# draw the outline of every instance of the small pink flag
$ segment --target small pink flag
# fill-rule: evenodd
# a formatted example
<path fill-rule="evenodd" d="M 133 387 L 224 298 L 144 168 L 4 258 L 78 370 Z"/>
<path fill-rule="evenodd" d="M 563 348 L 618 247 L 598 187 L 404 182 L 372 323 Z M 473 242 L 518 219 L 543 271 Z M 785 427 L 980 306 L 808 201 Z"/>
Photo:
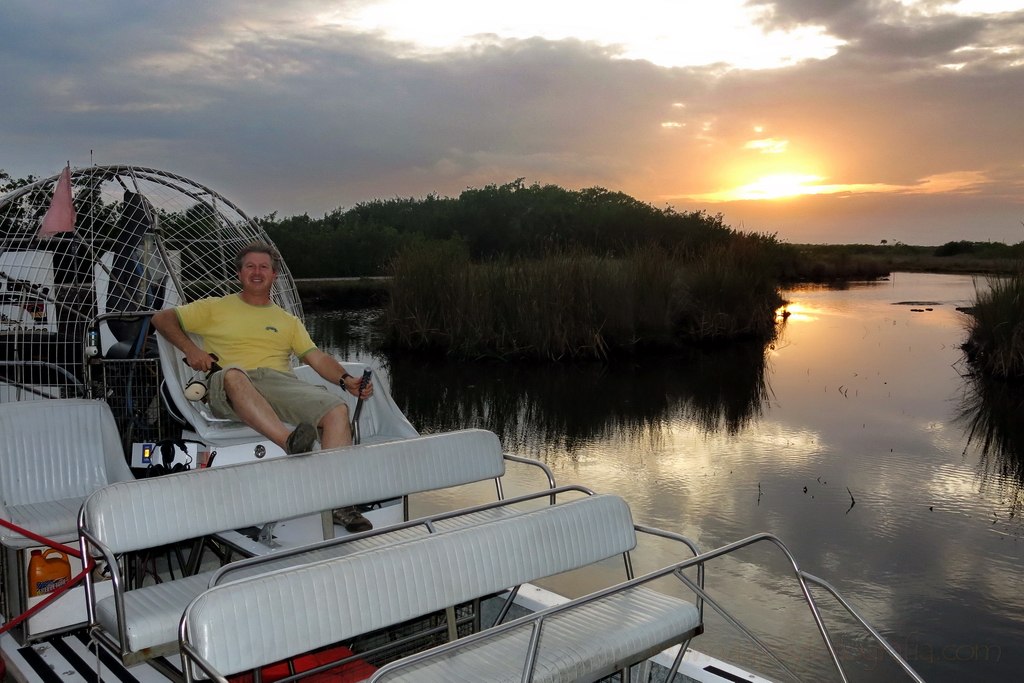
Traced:
<path fill-rule="evenodd" d="M 75 223 L 76 214 L 73 206 L 71 186 L 70 167 L 68 166 L 61 173 L 54 191 L 50 206 L 43 218 L 38 234 L 40 238 L 47 239 L 61 232 L 73 232 Z"/>

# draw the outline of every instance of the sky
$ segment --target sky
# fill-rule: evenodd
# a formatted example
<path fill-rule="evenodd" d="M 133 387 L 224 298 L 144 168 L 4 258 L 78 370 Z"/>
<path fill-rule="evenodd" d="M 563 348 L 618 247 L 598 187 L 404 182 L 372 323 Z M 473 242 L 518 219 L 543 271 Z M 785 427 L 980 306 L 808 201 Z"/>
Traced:
<path fill-rule="evenodd" d="M 515 4 L 473 0 L 180 0 L 172 2 L 133 0 L 4 0 L 0 7 L 0 168 L 16 178 L 54 175 L 65 165 L 135 164 L 177 173 L 218 190 L 252 216 L 308 214 L 313 217 L 375 199 L 458 195 L 463 189 L 513 181 L 621 191 L 655 206 L 720 213 L 733 229 L 774 234 L 792 243 L 896 243 L 935 245 L 958 240 L 1024 242 L 1024 0 L 619 0 L 519 0 Z"/>

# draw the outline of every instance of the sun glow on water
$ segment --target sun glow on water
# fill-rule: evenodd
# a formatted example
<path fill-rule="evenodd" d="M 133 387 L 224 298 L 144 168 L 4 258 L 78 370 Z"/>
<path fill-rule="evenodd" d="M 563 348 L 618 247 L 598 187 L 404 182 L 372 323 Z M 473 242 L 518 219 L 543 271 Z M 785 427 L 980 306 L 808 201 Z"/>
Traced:
<path fill-rule="evenodd" d="M 776 317 L 784 320 L 788 323 L 812 322 L 818 320 L 820 316 L 820 311 L 804 303 L 798 302 L 791 302 L 779 308 L 776 312 Z"/>

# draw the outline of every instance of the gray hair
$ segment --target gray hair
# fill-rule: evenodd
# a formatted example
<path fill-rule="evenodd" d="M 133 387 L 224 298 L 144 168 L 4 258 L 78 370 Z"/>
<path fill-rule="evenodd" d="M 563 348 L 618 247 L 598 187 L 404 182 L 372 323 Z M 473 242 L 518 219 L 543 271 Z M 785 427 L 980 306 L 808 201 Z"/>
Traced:
<path fill-rule="evenodd" d="M 242 248 L 235 257 L 235 261 L 236 271 L 240 271 L 244 260 L 246 256 L 252 253 L 261 253 L 266 254 L 271 257 L 273 271 L 278 274 L 282 268 L 282 261 L 279 253 L 272 245 L 262 242 L 253 242 Z"/>

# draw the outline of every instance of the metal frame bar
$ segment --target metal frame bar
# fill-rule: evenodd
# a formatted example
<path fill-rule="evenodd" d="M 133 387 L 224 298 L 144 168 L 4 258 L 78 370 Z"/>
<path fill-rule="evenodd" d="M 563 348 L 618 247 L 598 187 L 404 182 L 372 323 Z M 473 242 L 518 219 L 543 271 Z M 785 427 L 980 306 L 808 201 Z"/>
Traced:
<path fill-rule="evenodd" d="M 683 570 L 696 566 L 702 570 L 707 562 L 724 556 L 756 543 L 767 542 L 774 544 L 784 555 L 789 562 L 839 677 L 844 682 L 848 680 L 814 598 L 811 594 L 807 584 L 812 583 L 823 588 L 879 643 L 894 662 L 913 680 L 919 683 L 925 682 L 892 646 L 827 582 L 802 570 L 789 550 L 778 537 L 768 533 L 759 533 L 713 550 L 699 554 L 692 558 L 660 569 L 635 579 L 601 590 L 571 601 L 513 621 L 419 654 L 413 655 L 388 665 L 394 669 L 400 669 L 431 657 L 441 656 L 456 649 L 466 647 L 531 623 L 534 630 L 524 667 L 523 681 L 529 681 L 537 655 L 535 644 L 544 620 L 550 616 L 672 574 L 693 591 L 701 601 L 706 601 L 729 622 L 736 626 L 795 679 L 800 680 L 778 657 L 772 650 L 712 599 L 705 590 L 683 574 Z M 672 669 L 677 670 L 686 647 L 682 646 Z"/>
<path fill-rule="evenodd" d="M 360 539 L 421 525 L 431 534 L 436 533 L 436 522 L 491 509 L 500 508 L 549 497 L 551 504 L 555 504 L 558 494 L 571 493 L 594 495 L 594 491 L 579 485 L 565 485 L 512 498 L 432 515 L 403 523 L 340 538 L 332 539 L 311 545 L 238 561 L 216 571 L 210 581 L 211 587 L 222 583 L 226 575 L 239 568 L 253 566 L 283 557 L 300 555 L 311 550 L 352 542 Z M 200 668 L 206 675 L 217 681 L 226 680 L 208 664 L 188 642 L 188 619 L 182 619 L 179 628 L 180 649 L 187 682 L 191 680 L 193 673 L 190 661 Z M 511 607 L 520 587 L 515 585 L 510 591 L 491 628 L 480 633 L 486 634 L 495 628 L 505 628 L 530 617 L 525 617 L 505 625 L 500 624 Z M 696 544 L 680 534 L 659 530 L 653 535 L 683 543 L 697 557 L 699 552 Z M 480 634 L 474 634 L 458 640 L 453 639 L 451 632 L 458 621 L 449 618 L 446 624 L 437 629 L 449 631 L 450 642 L 439 647 L 443 648 L 461 643 Z M 632 568 L 627 551 L 623 556 L 627 572 L 632 579 Z M 634 532 L 649 533 L 648 528 L 633 524 Z M 324 669 L 336 666 L 347 659 L 320 667 Z M 703 584 L 703 568 L 698 568 L 699 581 Z M 297 678 L 314 673 L 320 669 L 310 669 Z M 375 649 L 358 655 L 374 654 Z M 698 609 L 702 625 L 702 608 Z M 685 634 L 687 643 L 692 635 Z M 436 648 L 426 651 L 435 652 Z M 616 587 L 604 591 L 613 591 Z"/>
<path fill-rule="evenodd" d="M 225 580 L 225 576 L 238 569 L 254 566 L 286 557 L 294 557 L 305 553 L 360 540 L 382 534 L 420 526 L 425 527 L 429 533 L 434 533 L 434 525 L 440 521 L 502 507 L 512 506 L 544 497 L 555 497 L 564 493 L 580 493 L 586 495 L 595 495 L 591 489 L 578 485 L 567 485 L 531 493 L 508 499 L 495 501 L 474 506 L 435 514 L 384 527 L 295 548 L 283 549 L 267 555 L 252 557 L 236 561 L 217 570 L 211 578 L 210 587 L 217 585 Z"/>
<path fill-rule="evenodd" d="M 88 387 L 82 381 L 71 373 L 63 365 L 45 361 L 0 361 L 0 367 L 14 367 L 17 371 L 27 367 L 47 367 L 68 380 L 74 386 L 78 389 L 80 396 L 86 396 Z M 22 379 L 14 378 L 3 378 L 4 383 L 12 384 L 30 393 L 51 398 L 44 392 L 34 389 L 30 386 Z"/>

